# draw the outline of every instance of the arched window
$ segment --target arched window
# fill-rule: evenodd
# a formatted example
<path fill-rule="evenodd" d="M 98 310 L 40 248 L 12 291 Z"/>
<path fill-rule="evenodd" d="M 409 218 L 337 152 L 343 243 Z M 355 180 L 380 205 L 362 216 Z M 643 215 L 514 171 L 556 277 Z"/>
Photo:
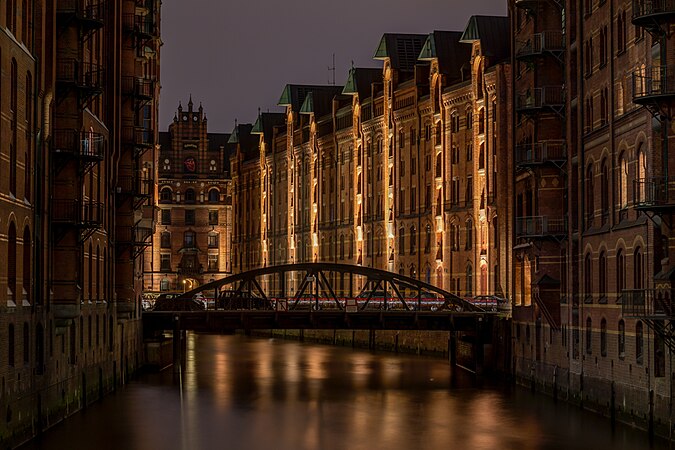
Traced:
<path fill-rule="evenodd" d="M 604 226 L 607 222 L 609 217 L 609 170 L 606 159 L 603 159 L 601 166 L 601 213 L 602 223 Z"/>
<path fill-rule="evenodd" d="M 623 319 L 620 319 L 618 326 L 618 357 L 622 360 L 625 356 L 625 323 Z"/>
<path fill-rule="evenodd" d="M 431 237 L 432 239 L 431 225 L 427 224 L 426 226 L 425 233 L 425 251 L 424 249 L 425 254 L 429 254 L 431 249 Z"/>
<path fill-rule="evenodd" d="M 485 130 L 485 112 L 484 108 L 480 108 L 478 118 L 479 122 L 478 126 L 479 128 L 479 134 L 484 134 Z M 478 91 L 482 93 L 482 86 L 478 86 Z"/>
<path fill-rule="evenodd" d="M 160 203 L 171 203 L 172 199 L 172 192 L 170 188 L 169 187 L 165 187 L 160 190 Z"/>
<path fill-rule="evenodd" d="M 431 267 L 427 264 L 425 271 L 425 282 L 429 284 L 431 283 Z"/>
<path fill-rule="evenodd" d="M 23 269 L 22 274 L 22 281 L 24 298 L 29 304 L 31 301 L 31 256 L 32 252 L 31 243 L 31 237 L 29 229 L 27 225 L 24 229 L 22 246 L 23 250 L 23 258 L 22 265 Z"/>
<path fill-rule="evenodd" d="M 344 235 L 340 235 L 340 244 L 339 242 L 340 248 L 340 259 L 343 260 L 344 260 L 345 254 L 345 239 Z"/>
<path fill-rule="evenodd" d="M 589 164 L 586 171 L 586 220 L 587 228 L 593 227 L 594 207 L 595 209 L 594 198 L 594 176 L 593 171 L 592 164 Z"/>
<path fill-rule="evenodd" d="M 628 204 L 628 164 L 624 154 L 622 153 L 619 159 L 618 175 L 617 180 L 618 192 L 617 192 L 619 201 L 618 203 L 620 208 L 626 208 Z"/>
<path fill-rule="evenodd" d="M 16 19 L 16 11 L 15 0 L 6 0 L 6 27 L 10 32 L 15 33 Z"/>
<path fill-rule="evenodd" d="M 592 320 L 589 316 L 586 321 L 586 335 L 585 342 L 586 346 L 585 346 L 587 355 L 588 354 L 592 354 Z"/>
<path fill-rule="evenodd" d="M 472 249 L 473 243 L 473 224 L 472 219 L 468 219 L 466 222 L 466 250 L 468 250 Z"/>
<path fill-rule="evenodd" d="M 636 176 L 638 189 L 636 195 L 638 201 L 643 202 L 646 200 L 646 156 L 643 150 L 643 144 L 640 144 L 638 148 L 637 155 L 638 155 L 637 160 L 637 169 Z"/>
<path fill-rule="evenodd" d="M 188 188 L 185 192 L 185 202 L 188 203 L 194 203 L 195 201 L 195 193 L 194 189 L 190 188 Z"/>
<path fill-rule="evenodd" d="M 605 318 L 602 318 L 601 322 L 600 337 L 601 354 L 602 358 L 607 356 L 607 323 Z"/>
<path fill-rule="evenodd" d="M 410 278 L 416 279 L 417 277 L 416 267 L 414 264 L 410 266 Z"/>
<path fill-rule="evenodd" d="M 10 84 L 10 114 L 12 125 L 12 130 L 9 148 L 9 167 L 9 190 L 11 195 L 17 196 L 17 145 L 16 138 L 17 132 L 18 110 L 17 95 L 18 97 L 18 80 L 17 61 L 13 57 L 11 61 Z"/>
<path fill-rule="evenodd" d="M 635 346 L 636 364 L 643 364 L 643 324 L 640 320 L 636 324 L 636 332 L 635 336 L 636 336 Z"/>
<path fill-rule="evenodd" d="M 644 257 L 642 252 L 641 247 L 638 246 L 634 252 L 634 273 L 633 288 L 637 290 L 643 289 L 644 285 Z"/>
<path fill-rule="evenodd" d="M 485 152 L 485 144 L 481 142 L 479 152 L 479 164 L 478 169 L 480 170 L 484 170 L 485 168 L 486 159 Z"/>
<path fill-rule="evenodd" d="M 599 293 L 599 303 L 607 303 L 607 260 L 605 251 L 601 251 L 598 261 L 599 281 L 598 291 Z"/>
<path fill-rule="evenodd" d="M 473 294 L 473 269 L 471 263 L 468 263 L 466 267 L 466 292 L 467 296 L 472 296 Z"/>
<path fill-rule="evenodd" d="M 7 306 L 15 306 L 17 299 L 16 273 L 17 243 L 16 228 L 14 222 L 12 221 L 9 226 L 8 235 L 8 251 L 7 274 Z"/>
<path fill-rule="evenodd" d="M 96 254 L 96 267 L 95 271 L 96 273 L 96 281 L 95 279 L 96 287 L 96 301 L 99 302 L 101 301 L 101 276 L 100 278 L 101 273 L 100 268 L 101 267 L 100 260 L 101 262 L 100 255 L 100 245 L 97 245 Z"/>
<path fill-rule="evenodd" d="M 93 296 L 93 270 L 94 266 L 93 261 L 93 249 L 91 240 L 88 247 L 88 272 L 87 276 L 88 280 L 87 287 L 87 300 L 91 303 Z"/>
<path fill-rule="evenodd" d="M 584 285 L 585 303 L 592 303 L 593 299 L 592 290 L 592 261 L 591 254 L 589 253 L 585 255 L 584 264 Z"/>
<path fill-rule="evenodd" d="M 616 261 L 616 281 L 617 279 L 616 291 L 618 296 L 618 300 L 621 301 L 623 292 L 626 288 L 625 279 L 625 272 L 626 268 L 625 261 L 625 255 L 623 249 L 619 249 L 617 252 Z"/>
<path fill-rule="evenodd" d="M 410 254 L 412 255 L 416 254 L 416 230 L 414 226 L 413 225 L 410 229 Z"/>
<path fill-rule="evenodd" d="M 219 202 L 219 196 L 220 198 L 219 192 L 217 189 L 213 188 L 209 190 L 208 195 L 208 201 L 211 203 L 215 203 Z"/>

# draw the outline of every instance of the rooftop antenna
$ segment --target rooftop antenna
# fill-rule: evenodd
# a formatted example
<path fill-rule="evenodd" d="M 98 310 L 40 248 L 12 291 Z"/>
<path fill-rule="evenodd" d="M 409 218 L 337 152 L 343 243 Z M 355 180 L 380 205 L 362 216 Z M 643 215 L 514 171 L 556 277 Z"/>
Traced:
<path fill-rule="evenodd" d="M 335 69 L 336 71 L 335 62 L 335 53 L 333 53 L 332 56 L 332 66 L 329 66 L 328 69 L 329 72 L 332 72 L 332 82 L 330 76 L 329 78 L 329 84 L 334 85 L 335 85 Z"/>

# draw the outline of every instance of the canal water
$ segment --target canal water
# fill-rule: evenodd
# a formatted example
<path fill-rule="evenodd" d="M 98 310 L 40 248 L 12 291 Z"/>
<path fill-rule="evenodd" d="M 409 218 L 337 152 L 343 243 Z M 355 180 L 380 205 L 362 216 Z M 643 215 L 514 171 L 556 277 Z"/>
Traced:
<path fill-rule="evenodd" d="M 456 449 L 461 450 L 484 449 L 552 449 L 635 450 L 669 448 L 665 441 L 650 443 L 645 433 L 618 424 L 613 430 L 608 420 L 562 402 L 518 388 L 477 383 L 463 370 L 453 374 L 446 361 L 409 355 L 374 353 L 363 350 L 239 336 L 188 335 L 186 358 L 181 377 L 174 377 L 171 370 L 143 376 L 50 430 L 21 449 L 64 450 L 114 450 L 305 449 Z"/>

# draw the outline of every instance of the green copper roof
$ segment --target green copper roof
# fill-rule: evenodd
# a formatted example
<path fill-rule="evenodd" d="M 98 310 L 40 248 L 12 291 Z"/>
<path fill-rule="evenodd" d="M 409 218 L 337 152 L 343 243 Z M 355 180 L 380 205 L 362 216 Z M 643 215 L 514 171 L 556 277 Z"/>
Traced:
<path fill-rule="evenodd" d="M 262 117 L 263 116 L 259 115 L 251 131 L 252 134 L 264 134 Z"/>
<path fill-rule="evenodd" d="M 386 35 L 384 35 L 381 39 L 377 49 L 373 58 L 376 59 L 384 59 L 388 57 L 389 56 L 388 54 L 386 42 Z"/>
<path fill-rule="evenodd" d="M 418 57 L 419 60 L 430 60 L 436 58 L 437 56 L 435 41 L 433 33 L 428 36 Z"/>
<path fill-rule="evenodd" d="M 308 92 L 300 109 L 300 114 L 309 114 L 314 112 L 313 92 Z"/>
<path fill-rule="evenodd" d="M 472 16 L 469 21 L 465 29 L 465 30 L 460 39 L 460 42 L 467 43 L 472 43 L 477 40 L 480 40 L 479 26 L 477 20 L 477 16 Z"/>
<path fill-rule="evenodd" d="M 227 142 L 229 144 L 235 144 L 239 143 L 238 130 L 238 128 L 239 127 L 235 126 Z"/>
<path fill-rule="evenodd" d="M 356 82 L 356 70 L 353 66 L 349 72 L 348 79 L 342 91 L 342 94 L 348 95 L 352 94 L 356 94 L 358 92 Z"/>
<path fill-rule="evenodd" d="M 291 85 L 287 84 L 285 87 L 283 92 L 278 102 L 278 106 L 287 106 L 292 104 L 291 89 Z"/>

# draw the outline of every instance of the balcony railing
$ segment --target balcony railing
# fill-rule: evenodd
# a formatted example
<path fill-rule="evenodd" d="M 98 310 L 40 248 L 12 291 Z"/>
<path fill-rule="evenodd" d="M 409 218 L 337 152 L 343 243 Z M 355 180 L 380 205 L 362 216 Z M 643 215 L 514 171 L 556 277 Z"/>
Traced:
<path fill-rule="evenodd" d="M 103 67 L 97 64 L 88 62 L 81 62 L 72 58 L 57 60 L 56 69 L 56 81 L 60 83 L 73 85 L 81 89 L 85 89 L 93 91 L 102 91 L 104 83 L 104 71 Z"/>
<path fill-rule="evenodd" d="M 59 0 L 57 3 L 57 14 L 68 15 L 73 16 L 83 24 L 91 29 L 96 29 L 102 27 L 104 23 L 105 2 L 93 0 Z"/>
<path fill-rule="evenodd" d="M 633 93 L 633 101 L 638 104 L 645 105 L 657 101 L 665 101 L 675 99 L 675 66 L 658 66 L 639 70 L 633 73 L 632 81 Z"/>
<path fill-rule="evenodd" d="M 154 134 L 151 130 L 141 127 L 128 126 L 124 126 L 122 129 L 122 140 L 125 144 L 132 145 L 136 147 L 147 148 L 152 146 L 154 142 Z"/>
<path fill-rule="evenodd" d="M 55 129 L 53 132 L 53 142 L 52 146 L 54 153 L 64 154 L 68 154 L 82 158 L 82 159 L 94 161 L 103 159 L 105 155 L 105 145 L 106 143 L 104 135 L 94 132 L 83 132 L 72 129 Z"/>
<path fill-rule="evenodd" d="M 145 78 L 129 76 L 122 77 L 122 94 L 138 98 L 138 99 L 149 100 L 153 98 L 154 94 L 154 82 Z"/>
<path fill-rule="evenodd" d="M 118 178 L 117 189 L 117 193 L 134 195 L 138 197 L 147 197 L 151 196 L 154 188 L 154 180 L 137 176 L 123 176 Z"/>
<path fill-rule="evenodd" d="M 675 305 L 672 298 L 667 291 L 659 291 L 652 289 L 640 289 L 636 290 L 624 290 L 622 293 L 622 311 L 624 316 L 636 318 L 655 319 L 671 319 L 675 317 Z"/>
<path fill-rule="evenodd" d="M 672 21 L 675 17 L 675 0 L 632 0 L 632 21 L 634 25 L 650 28 L 657 24 Z"/>
<path fill-rule="evenodd" d="M 529 144 L 525 144 L 516 146 L 516 163 L 519 165 L 535 165 L 550 162 L 561 163 L 567 159 L 565 141 L 561 140 L 550 140 Z"/>
<path fill-rule="evenodd" d="M 516 233 L 517 237 L 545 237 L 549 236 L 554 237 L 561 237 L 567 235 L 567 221 L 566 217 L 536 216 L 531 216 L 529 217 L 522 217 L 516 218 Z"/>
<path fill-rule="evenodd" d="M 633 190 L 634 188 L 633 196 L 636 208 L 645 210 L 666 209 L 675 207 L 675 177 L 657 177 L 653 178 L 634 180 Z"/>
<path fill-rule="evenodd" d="M 547 86 L 545 87 L 535 88 L 524 93 L 518 94 L 516 106 L 518 112 L 527 113 L 536 113 L 545 108 L 551 109 L 557 111 L 564 109 L 565 97 L 563 86 Z"/>
<path fill-rule="evenodd" d="M 104 205 L 99 202 L 75 200 L 73 199 L 54 199 L 52 202 L 53 207 L 52 214 L 52 220 L 54 223 L 67 224 L 88 227 L 98 227 L 103 223 L 104 217 Z"/>
<path fill-rule="evenodd" d="M 136 34 L 145 38 L 150 38 L 156 36 L 157 32 L 156 24 L 152 15 L 124 14 L 123 21 L 125 31 Z"/>
<path fill-rule="evenodd" d="M 559 31 L 545 31 L 543 32 L 534 34 L 531 38 L 524 42 L 520 42 L 520 46 L 516 52 L 516 57 L 520 59 L 524 59 L 537 56 L 540 56 L 546 53 L 553 54 L 559 54 L 565 51 L 564 34 Z"/>

